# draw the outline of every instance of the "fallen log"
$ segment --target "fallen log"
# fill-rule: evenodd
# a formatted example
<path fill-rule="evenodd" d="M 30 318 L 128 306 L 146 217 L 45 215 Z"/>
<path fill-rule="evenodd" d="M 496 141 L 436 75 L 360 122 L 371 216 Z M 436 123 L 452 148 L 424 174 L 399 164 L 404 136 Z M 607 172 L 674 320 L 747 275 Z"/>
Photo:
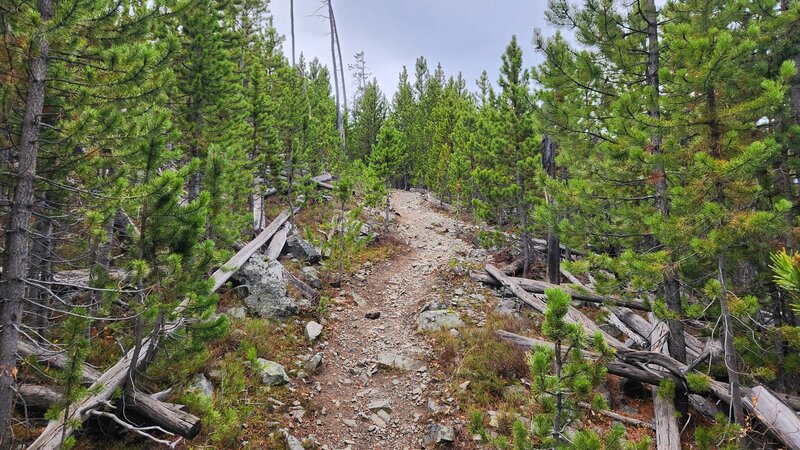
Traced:
<path fill-rule="evenodd" d="M 51 406 L 59 402 L 63 398 L 63 393 L 60 387 L 56 386 L 47 386 L 31 384 L 21 384 L 17 386 L 17 394 L 22 400 L 21 405 L 26 409 L 46 410 Z"/>
<path fill-rule="evenodd" d="M 283 268 L 283 274 L 294 287 L 298 289 L 299 292 L 315 306 L 319 304 L 320 294 L 314 289 L 304 282 L 298 278 L 284 267 Z"/>
<path fill-rule="evenodd" d="M 620 422 L 639 427 L 655 430 L 655 426 L 650 422 L 648 422 L 638 419 L 619 414 L 608 410 L 596 410 L 591 404 L 584 402 L 579 402 L 578 405 L 589 410 L 593 414 L 599 414 L 611 418 Z"/>
<path fill-rule="evenodd" d="M 71 365 L 68 357 L 61 352 L 47 349 L 33 343 L 21 339 L 18 343 L 17 352 L 18 356 L 33 356 L 40 362 L 53 367 L 63 370 L 68 369 Z M 87 365 L 83 366 L 83 379 L 85 383 L 90 384 L 96 381 L 100 376 L 99 371 Z"/>
<path fill-rule="evenodd" d="M 136 391 L 125 396 L 125 400 L 122 404 L 123 418 L 126 412 L 130 412 L 142 418 L 159 426 L 169 432 L 188 438 L 192 438 L 199 434 L 201 426 L 201 419 L 182 410 L 183 406 L 160 401 L 155 395 L 151 395 Z M 40 410 L 45 410 L 61 401 L 63 397 L 63 390 L 59 387 L 28 384 L 22 384 L 17 387 L 17 392 L 25 408 Z"/>
<path fill-rule="evenodd" d="M 123 411 L 129 410 L 139 416 L 163 428 L 168 431 L 190 439 L 198 435 L 201 428 L 201 419 L 180 409 L 178 405 L 162 402 L 150 395 L 140 392 L 135 391 L 126 395 L 123 408 Z"/>
<path fill-rule="evenodd" d="M 782 402 L 769 390 L 762 386 L 757 386 L 751 389 L 750 397 L 754 411 L 760 421 L 786 445 L 791 450 L 800 450 L 800 418 L 795 412 Z"/>
<path fill-rule="evenodd" d="M 628 351 L 617 351 L 617 360 L 612 361 L 607 364 L 608 373 L 656 386 L 660 384 L 661 380 L 668 379 L 676 383 L 679 388 L 686 389 L 689 393 L 707 394 L 707 392 L 693 391 L 685 381 L 686 365 L 677 361 L 666 355 L 660 355 L 650 352 Z M 536 345 L 542 345 L 554 348 L 553 344 L 549 342 L 533 339 L 500 330 L 496 333 L 503 340 L 509 341 L 523 348 L 529 349 Z M 769 422 L 768 416 L 760 416 L 752 399 L 754 392 L 750 389 L 742 386 L 743 404 L 749 414 L 756 418 L 769 429 L 773 429 L 775 424 Z M 728 405 L 731 401 L 729 384 L 712 379 L 709 386 L 709 392 L 715 397 Z M 782 398 L 787 399 L 787 410 L 800 409 L 800 397 L 781 394 Z M 772 433 L 780 442 L 791 448 L 793 433 Z M 654 362 L 660 367 L 669 369 L 668 364 L 675 366 L 668 372 L 641 369 L 639 366 Z M 584 352 L 585 356 L 594 357 L 598 356 L 588 352 Z M 643 356 L 648 353 L 652 354 L 652 361 Z M 783 427 L 782 431 L 792 431 Z M 754 394 L 760 394 L 757 390 Z"/>
<path fill-rule="evenodd" d="M 517 283 L 521 288 L 528 292 L 542 294 L 545 289 L 556 287 L 561 289 L 570 294 L 574 299 L 594 303 L 604 303 L 645 311 L 650 311 L 650 307 L 640 300 L 628 300 L 602 296 L 579 289 L 575 289 L 565 285 L 555 285 L 542 281 L 520 278 L 513 278 L 513 281 Z M 472 279 L 491 285 L 501 285 L 492 276 L 482 272 L 478 272 L 472 271 L 470 275 Z"/>
<path fill-rule="evenodd" d="M 333 179 L 331 174 L 326 172 L 318 176 L 311 178 L 311 181 L 317 184 L 319 187 L 330 190 L 333 190 L 333 185 L 327 182 Z"/>
<path fill-rule="evenodd" d="M 288 209 L 280 213 L 260 234 L 241 249 L 223 266 L 214 272 L 211 277 L 215 281 L 211 291 L 213 292 L 219 289 L 224 283 L 228 281 L 235 271 L 239 269 L 250 257 L 270 239 L 289 218 L 289 212 Z"/>
<path fill-rule="evenodd" d="M 540 313 L 544 313 L 546 309 L 546 303 L 540 298 L 528 292 L 522 288 L 516 280 L 506 276 L 498 269 L 492 265 L 486 265 L 486 271 L 505 287 L 517 296 L 524 303 L 533 308 Z M 598 327 L 595 323 L 582 313 L 570 305 L 568 311 L 568 319 L 583 326 L 591 333 L 601 333 L 608 344 L 616 349 L 627 349 L 624 344 Z M 549 286 L 556 287 L 554 284 Z"/>
<path fill-rule="evenodd" d="M 90 395 L 70 405 L 67 412 L 70 420 L 65 421 L 63 411 L 56 420 L 51 420 L 37 439 L 30 445 L 29 449 L 43 449 L 54 450 L 60 447 L 63 439 L 72 434 L 75 428 L 91 416 L 93 410 L 106 404 L 112 397 L 115 391 L 124 385 L 131 365 L 142 366 L 146 361 L 148 352 L 141 351 L 136 361 L 132 361 L 134 349 L 130 349 L 122 359 L 105 371 L 89 389 Z M 213 273 L 210 278 L 213 282 L 212 292 L 217 290 L 260 248 L 273 236 L 289 217 L 289 211 L 285 210 L 275 219 L 252 241 L 246 245 L 238 252 L 222 267 Z M 186 318 L 179 317 L 178 319 L 165 325 L 162 330 L 162 336 L 170 336 L 186 324 Z M 175 308 L 175 314 L 180 315 L 189 305 L 189 299 L 185 299 Z M 145 349 L 149 347 L 152 337 L 148 337 L 142 340 L 141 348 Z"/>
<path fill-rule="evenodd" d="M 275 234 L 272 238 L 267 249 L 266 256 L 272 259 L 277 259 L 280 255 L 286 242 L 288 234 L 292 226 L 287 223 L 277 232 Z"/>

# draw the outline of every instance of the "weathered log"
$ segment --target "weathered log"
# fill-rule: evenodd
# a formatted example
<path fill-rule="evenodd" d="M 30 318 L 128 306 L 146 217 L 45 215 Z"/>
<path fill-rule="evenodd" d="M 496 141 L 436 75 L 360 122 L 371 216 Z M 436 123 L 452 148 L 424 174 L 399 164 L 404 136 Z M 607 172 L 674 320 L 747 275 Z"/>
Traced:
<path fill-rule="evenodd" d="M 486 271 L 508 289 L 512 291 L 519 299 L 539 312 L 544 314 L 546 307 L 546 303 L 540 298 L 528 292 L 522 288 L 516 280 L 506 276 L 498 269 L 491 265 L 486 265 Z M 608 344 L 617 349 L 625 349 L 624 344 L 598 327 L 595 323 L 574 307 L 569 306 L 568 311 L 568 319 L 583 326 L 591 333 L 598 333 L 602 334 Z M 550 286 L 557 287 L 555 285 Z"/>
<path fill-rule="evenodd" d="M 653 398 L 654 414 L 654 420 L 656 431 L 656 442 L 658 450 L 680 450 L 681 446 L 680 437 L 680 430 L 676 415 L 676 409 L 673 400 L 659 395 L 659 387 L 653 386 L 651 390 Z M 658 320 L 651 312 L 651 319 L 654 323 L 651 340 L 651 351 L 662 353 L 666 353 L 665 345 L 669 332 L 669 327 L 665 322 Z M 662 371 L 658 368 L 654 368 L 655 371 Z"/>
<path fill-rule="evenodd" d="M 330 181 L 334 178 L 333 177 L 330 173 L 326 172 L 322 174 L 311 178 L 311 180 L 318 183 L 321 182 L 326 182 Z"/>
<path fill-rule="evenodd" d="M 69 416 L 72 420 L 65 422 L 63 411 L 56 420 L 51 420 L 45 429 L 28 449 L 50 449 L 54 450 L 60 447 L 62 439 L 70 435 L 74 430 L 76 423 L 81 423 L 89 418 L 92 410 L 101 406 L 110 400 L 115 390 L 124 385 L 131 364 L 141 366 L 146 362 L 147 352 L 140 352 L 137 361 L 132 361 L 134 350 L 130 349 L 125 356 L 101 375 L 88 391 L 92 394 L 83 399 L 75 402 L 69 407 Z M 212 289 L 212 293 L 218 289 L 260 248 L 271 238 L 286 221 L 289 216 L 289 211 L 285 210 L 275 219 L 258 236 L 239 251 L 222 267 L 212 274 L 211 279 L 214 283 Z M 170 336 L 186 324 L 186 318 L 180 317 L 173 322 L 166 324 L 162 329 L 162 336 Z M 178 315 L 189 306 L 189 299 L 184 299 L 178 306 L 175 311 Z M 148 337 L 142 340 L 141 348 L 148 348 L 152 339 Z"/>
<path fill-rule="evenodd" d="M 89 286 L 90 278 L 90 269 L 77 269 L 54 272 L 52 280 L 49 284 L 75 288 L 84 289 Z M 124 279 L 127 273 L 123 270 L 119 269 L 114 269 L 109 271 L 109 275 L 118 279 Z"/>
<path fill-rule="evenodd" d="M 686 365 L 677 361 L 666 355 L 660 355 L 653 352 L 629 351 L 617 351 L 617 360 L 612 361 L 607 364 L 608 373 L 657 386 L 662 380 L 667 379 L 675 382 L 677 386 L 687 389 L 691 393 L 708 394 L 704 392 L 692 391 L 690 386 L 685 381 Z M 553 344 L 548 342 L 529 338 L 500 330 L 496 333 L 501 339 L 509 341 L 523 348 L 529 349 L 536 345 L 543 345 L 552 348 Z M 773 427 L 767 418 L 760 416 L 751 398 L 753 394 L 752 390 L 742 386 L 743 403 L 747 411 L 769 428 Z M 713 379 L 710 383 L 709 390 L 711 394 L 726 404 L 730 404 L 730 385 Z M 800 409 L 800 397 L 783 394 L 773 395 L 783 399 L 788 411 Z M 654 362 L 660 367 L 670 369 L 669 372 L 639 369 L 637 366 Z M 790 446 L 790 441 L 785 440 L 792 437 L 775 433 L 775 437 L 785 445 Z M 584 352 L 586 356 L 597 357 L 589 352 Z M 652 354 L 648 359 L 647 353 Z M 673 367 L 669 368 L 670 363 Z"/>
<path fill-rule="evenodd" d="M 178 405 L 160 401 L 156 396 L 143 393 L 137 392 L 126 395 L 123 405 L 123 411 L 128 411 L 171 432 L 191 439 L 199 433 L 201 426 L 201 419 L 182 410 L 183 405 Z M 22 401 L 20 405 L 28 409 L 45 410 L 63 399 L 63 390 L 56 386 L 45 386 L 29 384 L 22 384 L 17 387 L 17 392 Z"/>
<path fill-rule="evenodd" d="M 62 388 L 55 386 L 48 386 L 29 384 L 21 384 L 16 387 L 18 396 L 21 398 L 21 402 L 17 402 L 17 406 L 26 409 L 30 409 L 45 410 L 62 399 L 63 395 Z"/>
<path fill-rule="evenodd" d="M 272 259 L 277 259 L 280 255 L 286 242 L 288 234 L 292 226 L 286 223 L 272 238 L 267 249 L 266 256 Z"/>
<path fill-rule="evenodd" d="M 680 379 L 671 374 L 662 372 L 658 373 L 650 370 L 646 370 L 634 365 L 616 359 L 608 362 L 606 366 L 609 374 L 614 375 L 652 385 L 658 385 L 664 379 L 668 379 L 680 384 Z M 554 345 L 550 342 L 519 335 L 502 330 L 498 330 L 496 333 L 501 340 L 509 342 L 524 349 L 528 350 L 537 345 L 554 348 Z M 582 351 L 584 357 L 591 358 L 598 358 L 597 354 L 587 351 Z"/>
<path fill-rule="evenodd" d="M 303 281 L 298 278 L 284 267 L 283 270 L 284 277 L 288 279 L 291 284 L 300 291 L 300 293 L 314 305 L 318 305 L 320 295 L 318 292 Z"/>
<path fill-rule="evenodd" d="M 70 367 L 70 361 L 68 357 L 61 352 L 50 350 L 27 341 L 19 340 L 17 350 L 18 357 L 32 356 L 42 363 L 60 369 L 65 370 Z M 96 369 L 84 364 L 83 371 L 83 379 L 85 383 L 90 384 L 94 382 L 100 377 L 100 373 Z"/>
<path fill-rule="evenodd" d="M 327 182 L 333 179 L 331 173 L 322 173 L 324 174 L 311 178 L 311 181 L 317 184 L 317 186 L 329 190 L 333 190 L 333 185 Z"/>
<path fill-rule="evenodd" d="M 599 414 L 611 418 L 620 422 L 639 427 L 654 430 L 655 426 L 650 422 L 643 421 L 639 419 L 634 418 L 623 415 L 607 410 L 596 410 L 591 404 L 584 402 L 579 402 L 578 405 L 589 410 L 593 414 Z"/>
<path fill-rule="evenodd" d="M 782 402 L 769 390 L 762 386 L 757 386 L 751 389 L 750 398 L 755 413 L 761 422 L 782 442 L 791 450 L 800 450 L 800 418 L 795 412 Z"/>
<path fill-rule="evenodd" d="M 214 272 L 211 277 L 215 281 L 211 291 L 213 292 L 220 288 L 231 276 L 237 270 L 260 248 L 270 239 L 289 218 L 289 213 L 288 209 L 280 213 L 259 235 L 240 250 L 223 266 Z"/>
<path fill-rule="evenodd" d="M 602 296 L 593 293 L 563 285 L 555 285 L 542 281 L 520 278 L 513 278 L 513 281 L 526 291 L 533 293 L 544 293 L 545 289 L 556 287 L 560 288 L 571 295 L 574 299 L 584 301 L 595 303 L 604 303 L 621 306 L 637 310 L 650 311 L 650 308 L 643 302 L 639 300 L 628 300 Z M 489 285 L 500 285 L 492 276 L 482 272 L 471 272 L 471 278 Z"/>
<path fill-rule="evenodd" d="M 169 403 L 162 402 L 147 394 L 135 391 L 126 395 L 123 410 L 129 410 L 142 418 L 159 426 L 166 430 L 190 439 L 199 434 L 201 427 L 201 419 L 182 410 L 176 405 Z"/>
<path fill-rule="evenodd" d="M 521 272 L 524 266 L 524 258 L 519 257 L 514 260 L 506 265 L 501 269 L 504 274 L 510 276 L 514 277 L 517 273 Z"/>

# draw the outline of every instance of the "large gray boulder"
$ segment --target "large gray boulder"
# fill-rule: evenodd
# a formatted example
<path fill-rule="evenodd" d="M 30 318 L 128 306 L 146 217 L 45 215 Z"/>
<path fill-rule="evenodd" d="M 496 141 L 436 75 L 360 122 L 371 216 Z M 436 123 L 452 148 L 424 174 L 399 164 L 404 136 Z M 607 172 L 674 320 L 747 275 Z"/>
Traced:
<path fill-rule="evenodd" d="M 287 282 L 284 277 L 282 265 L 277 260 L 266 258 L 260 254 L 254 254 L 241 268 L 234 277 L 242 284 L 246 285 L 248 289 L 248 295 L 244 300 L 245 305 L 250 313 L 263 318 L 278 319 L 284 319 L 298 314 L 299 309 L 296 303 L 287 296 Z"/>
<path fill-rule="evenodd" d="M 267 360 L 259 357 L 256 364 L 258 365 L 257 369 L 260 373 L 263 383 L 269 386 L 287 384 L 290 380 L 283 366 L 275 362 Z"/>
<path fill-rule="evenodd" d="M 459 314 L 453 311 L 443 310 L 436 310 L 432 311 L 426 311 L 420 314 L 418 322 L 418 330 L 438 330 L 444 328 L 450 329 L 460 327 L 464 325 L 463 321 L 460 319 Z"/>
<path fill-rule="evenodd" d="M 292 235 L 287 239 L 286 246 L 287 252 L 298 259 L 306 261 L 310 263 L 317 263 L 321 258 L 321 253 L 310 243 L 298 235 Z"/>

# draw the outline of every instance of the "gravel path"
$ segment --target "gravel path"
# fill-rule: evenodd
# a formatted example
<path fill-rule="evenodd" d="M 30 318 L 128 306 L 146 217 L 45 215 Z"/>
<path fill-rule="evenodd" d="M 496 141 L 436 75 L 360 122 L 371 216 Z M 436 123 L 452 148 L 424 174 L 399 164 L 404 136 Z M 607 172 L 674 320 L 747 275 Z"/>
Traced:
<path fill-rule="evenodd" d="M 356 302 L 348 302 L 335 307 L 324 329 L 329 342 L 323 344 L 324 366 L 312 379 L 311 412 L 299 430 L 304 437 L 312 435 L 327 449 L 411 449 L 420 447 L 428 420 L 428 400 L 443 395 L 440 380 L 431 374 L 432 352 L 426 337 L 416 330 L 420 309 L 428 299 L 435 283 L 435 270 L 446 266 L 448 262 L 469 251 L 468 245 L 455 237 L 453 220 L 431 208 L 419 192 L 395 191 L 392 198 L 395 215 L 394 230 L 409 246 L 409 250 L 382 263 L 365 267 L 353 282 L 352 289 Z M 366 319 L 367 313 L 381 313 L 378 319 Z M 405 367 L 389 367 L 385 364 Z"/>

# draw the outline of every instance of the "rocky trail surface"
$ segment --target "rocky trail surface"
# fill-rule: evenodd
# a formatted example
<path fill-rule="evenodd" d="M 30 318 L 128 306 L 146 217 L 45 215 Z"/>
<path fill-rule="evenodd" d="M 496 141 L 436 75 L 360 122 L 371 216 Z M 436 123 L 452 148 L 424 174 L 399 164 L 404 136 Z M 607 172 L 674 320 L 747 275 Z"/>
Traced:
<path fill-rule="evenodd" d="M 446 268 L 449 262 L 472 254 L 471 245 L 455 237 L 455 220 L 434 210 L 420 193 L 395 191 L 392 196 L 394 233 L 408 245 L 403 252 L 379 264 L 365 266 L 355 276 L 349 292 L 339 299 L 332 308 L 322 341 L 315 350 L 322 353 L 324 363 L 310 381 L 309 412 L 293 433 L 302 438 L 313 437 L 323 449 L 414 449 L 426 443 L 445 443 L 453 439 L 454 430 L 447 424 L 449 403 L 455 404 L 438 373 L 430 343 L 421 329 L 444 328 L 455 334 L 461 319 L 448 303 L 443 305 L 435 291 L 442 289 L 436 271 Z"/>

